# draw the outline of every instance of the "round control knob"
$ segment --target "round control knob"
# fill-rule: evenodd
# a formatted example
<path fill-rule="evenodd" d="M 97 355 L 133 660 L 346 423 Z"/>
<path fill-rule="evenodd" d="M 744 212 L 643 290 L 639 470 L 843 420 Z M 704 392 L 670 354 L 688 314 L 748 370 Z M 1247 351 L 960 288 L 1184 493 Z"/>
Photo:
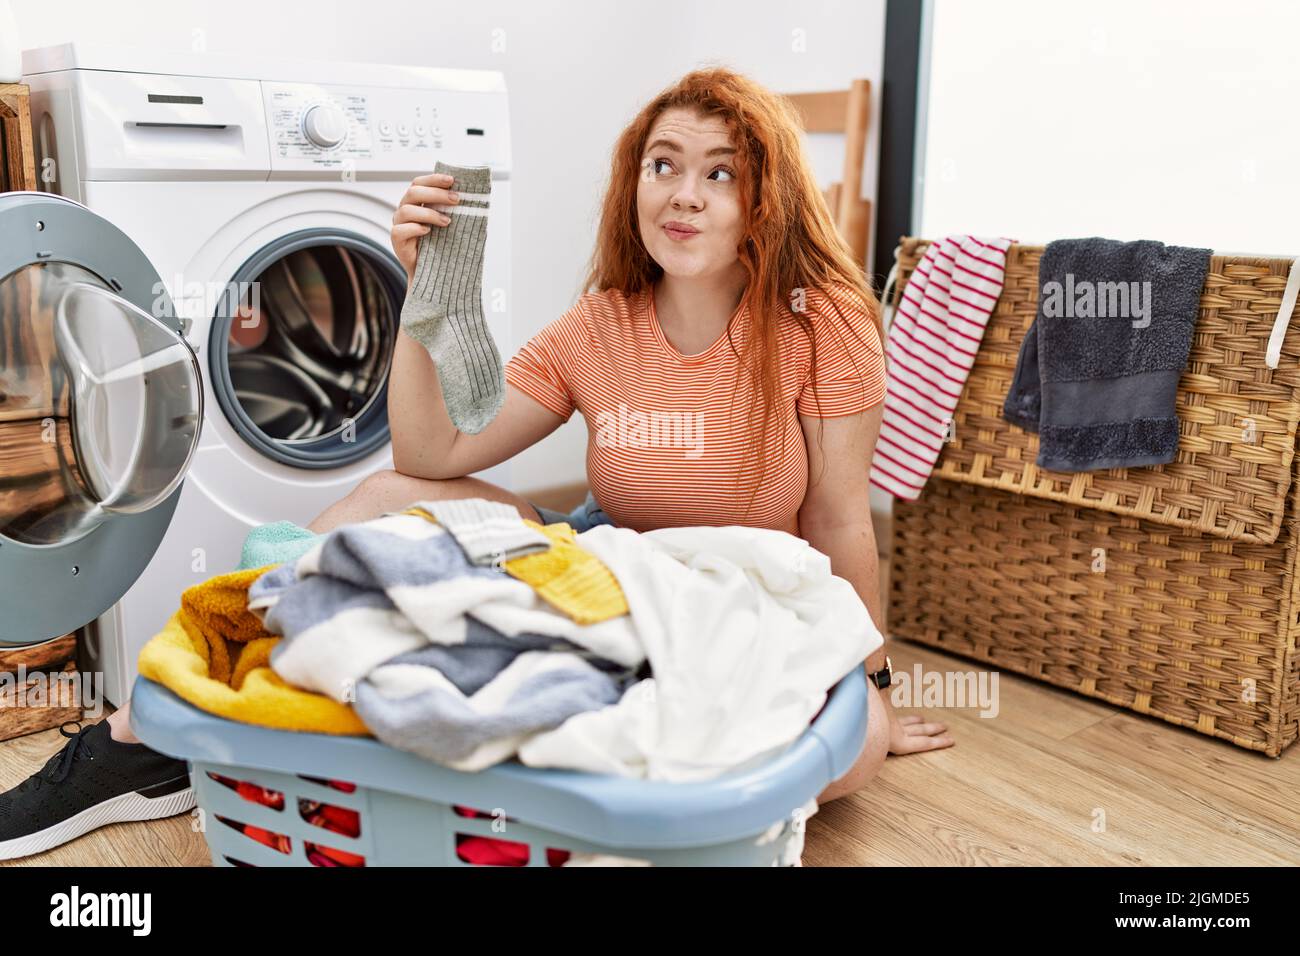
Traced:
<path fill-rule="evenodd" d="M 332 106 L 318 105 L 310 108 L 303 117 L 303 133 L 309 141 L 320 148 L 328 149 L 338 146 L 347 136 L 346 119 L 340 110 Z"/>

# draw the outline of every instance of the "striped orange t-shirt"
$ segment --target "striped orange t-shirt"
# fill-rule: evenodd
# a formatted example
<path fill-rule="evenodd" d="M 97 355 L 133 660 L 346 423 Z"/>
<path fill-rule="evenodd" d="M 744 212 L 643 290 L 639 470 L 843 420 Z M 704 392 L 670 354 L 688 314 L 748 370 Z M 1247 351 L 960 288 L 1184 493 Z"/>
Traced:
<path fill-rule="evenodd" d="M 827 292 L 809 289 L 801 312 L 811 318 L 817 358 L 816 398 L 809 378 L 811 347 L 789 308 L 781 305 L 778 332 L 782 357 L 777 406 L 761 452 L 767 470 L 755 494 L 755 461 L 748 447 L 761 420 L 760 395 L 724 334 L 702 353 L 684 356 L 668 341 L 657 321 L 651 292 L 626 295 L 615 289 L 585 293 L 574 307 L 536 334 L 505 366 L 505 381 L 567 421 L 577 409 L 588 424 L 587 477 L 597 502 L 615 524 L 639 531 L 690 525 L 748 525 L 798 533 L 797 515 L 806 493 L 809 473 L 808 454 L 798 415 L 830 418 L 857 413 L 884 401 L 887 369 L 879 337 L 865 303 L 851 287 L 836 285 L 828 293 L 845 317 L 842 321 L 829 307 Z M 742 303 L 728 327 L 742 355 L 749 332 L 749 308 Z M 865 495 L 868 462 L 862 462 Z"/>

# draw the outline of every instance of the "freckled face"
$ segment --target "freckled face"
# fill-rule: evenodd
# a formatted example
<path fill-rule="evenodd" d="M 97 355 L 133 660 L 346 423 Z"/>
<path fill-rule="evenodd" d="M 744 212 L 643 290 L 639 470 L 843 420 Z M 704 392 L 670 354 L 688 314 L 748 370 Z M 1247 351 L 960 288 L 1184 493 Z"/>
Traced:
<path fill-rule="evenodd" d="M 647 137 L 637 194 L 638 223 L 643 241 L 651 256 L 669 276 L 698 278 L 725 272 L 738 261 L 737 248 L 743 234 L 742 212 L 732 140 L 725 122 L 683 109 L 664 111 Z M 664 228 L 674 221 L 698 231 L 675 232 Z"/>

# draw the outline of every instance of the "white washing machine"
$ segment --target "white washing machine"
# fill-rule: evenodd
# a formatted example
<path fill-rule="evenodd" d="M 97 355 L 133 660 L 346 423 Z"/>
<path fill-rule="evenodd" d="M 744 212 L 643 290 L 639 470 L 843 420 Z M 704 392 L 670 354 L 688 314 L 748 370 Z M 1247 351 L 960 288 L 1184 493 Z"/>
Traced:
<path fill-rule="evenodd" d="M 134 586 L 96 620 L 83 670 L 103 672 L 105 696 L 119 706 L 129 695 L 139 648 L 164 625 L 186 588 L 237 566 L 244 537 L 255 525 L 284 520 L 304 525 L 372 472 L 392 465 L 386 414 L 387 379 L 406 280 L 388 242 L 394 207 L 412 177 L 433 171 L 435 161 L 491 167 L 492 196 L 483 282 L 486 315 L 500 350 L 510 346 L 510 143 L 507 95 L 502 74 L 493 72 L 164 53 L 69 44 L 24 52 L 42 189 L 76 200 L 117 227 L 140 248 L 160 277 L 154 311 L 169 298 L 202 372 L 202 430 L 165 534 Z M 478 476 L 513 488 L 508 462 Z"/>

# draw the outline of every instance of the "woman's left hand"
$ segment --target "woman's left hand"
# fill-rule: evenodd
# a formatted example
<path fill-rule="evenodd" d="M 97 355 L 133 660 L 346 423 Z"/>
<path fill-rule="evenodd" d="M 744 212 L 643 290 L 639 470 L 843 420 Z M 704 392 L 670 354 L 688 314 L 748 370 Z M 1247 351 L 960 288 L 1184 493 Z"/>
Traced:
<path fill-rule="evenodd" d="M 954 746 L 954 740 L 946 734 L 947 728 L 944 723 L 928 723 L 919 715 L 901 715 L 897 713 L 890 699 L 888 692 L 884 691 L 880 695 L 885 704 L 885 709 L 889 719 L 889 754 L 898 755 L 922 752 Z"/>

